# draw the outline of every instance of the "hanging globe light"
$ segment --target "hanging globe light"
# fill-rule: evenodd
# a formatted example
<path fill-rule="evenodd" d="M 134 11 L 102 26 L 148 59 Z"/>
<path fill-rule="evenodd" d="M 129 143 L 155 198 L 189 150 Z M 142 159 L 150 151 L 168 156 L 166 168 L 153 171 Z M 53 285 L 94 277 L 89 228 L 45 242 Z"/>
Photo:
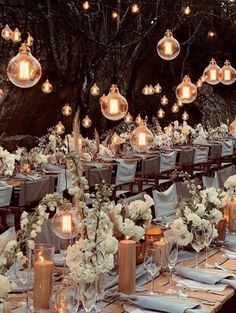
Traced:
<path fill-rule="evenodd" d="M 7 70 L 7 74 L 9 79 L 12 83 L 18 87 L 23 88 L 28 88 L 34 86 L 38 82 L 41 77 L 42 71 L 41 66 L 37 59 L 32 56 L 30 48 L 24 43 L 21 46 L 17 55 L 11 59 L 8 65 Z"/>
<path fill-rule="evenodd" d="M 176 58 L 179 54 L 180 52 L 180 47 L 179 43 L 173 36 L 172 32 L 169 30 L 167 30 L 164 37 L 158 42 L 157 47 L 157 52 L 160 57 L 165 60 L 172 60 Z"/>
<path fill-rule="evenodd" d="M 164 95 L 161 99 L 160 101 L 162 105 L 167 105 L 168 103 L 168 98 Z"/>
<path fill-rule="evenodd" d="M 184 113 L 182 115 L 182 119 L 183 121 L 187 121 L 189 118 L 189 116 L 187 112 L 185 110 Z"/>
<path fill-rule="evenodd" d="M 164 118 L 165 114 L 165 111 L 161 108 L 160 108 L 157 113 L 158 118 Z"/>
<path fill-rule="evenodd" d="M 57 236 L 62 239 L 70 239 L 75 238 L 78 233 L 77 223 L 76 223 L 74 215 L 72 210 L 70 211 L 58 211 L 53 217 L 51 221 L 52 229 Z"/>
<path fill-rule="evenodd" d="M 140 115 L 139 113 L 135 120 L 135 122 L 137 125 L 141 125 L 140 124 L 143 120 Z"/>
<path fill-rule="evenodd" d="M 209 64 L 205 69 L 203 75 L 205 77 L 205 81 L 209 84 L 214 85 L 218 84 L 221 80 L 222 79 L 220 71 L 220 67 L 217 64 L 215 59 L 213 58 L 212 58 Z"/>
<path fill-rule="evenodd" d="M 142 93 L 145 95 L 149 95 L 149 86 L 148 85 L 144 85 L 146 86 L 142 89 Z"/>
<path fill-rule="evenodd" d="M 154 90 L 154 89 L 152 85 L 149 85 L 148 88 L 148 95 L 153 95 L 155 91 Z"/>
<path fill-rule="evenodd" d="M 22 41 L 21 40 L 21 34 L 18 28 L 14 28 L 16 29 L 12 32 L 11 40 L 15 43 Z"/>
<path fill-rule="evenodd" d="M 203 83 L 201 79 L 198 79 L 198 81 L 196 83 L 197 88 L 201 89 L 200 88 L 202 87 Z"/>
<path fill-rule="evenodd" d="M 1 33 L 2 38 L 4 38 L 6 40 L 10 40 L 12 36 L 12 31 L 8 25 L 7 23 Z"/>
<path fill-rule="evenodd" d="M 82 119 L 82 124 L 84 128 L 89 128 L 92 124 L 92 122 L 88 115 L 87 114 L 83 120 Z"/>
<path fill-rule="evenodd" d="M 126 99 L 119 93 L 119 90 L 116 85 L 113 84 L 110 89 L 109 93 L 107 96 L 103 95 L 100 99 L 101 109 L 102 113 L 107 119 L 115 121 L 124 118 L 128 110 L 128 103 Z"/>
<path fill-rule="evenodd" d="M 231 124 L 230 123 L 229 130 L 230 132 L 233 137 L 236 138 L 236 116 L 234 120 Z"/>
<path fill-rule="evenodd" d="M 131 11 L 133 14 L 137 14 L 138 13 L 140 9 L 137 3 L 133 3 L 131 6 Z"/>
<path fill-rule="evenodd" d="M 179 105 L 178 107 L 177 103 L 174 103 L 171 109 L 173 113 L 177 113 L 179 110 Z"/>
<path fill-rule="evenodd" d="M 30 47 L 31 46 L 33 45 L 34 40 L 32 36 L 31 36 L 29 32 L 28 35 L 26 42 L 26 45 Z"/>
<path fill-rule="evenodd" d="M 116 132 L 112 135 L 111 140 L 111 144 L 114 145 L 121 145 L 119 144 L 123 143 L 123 141 L 117 133 Z"/>
<path fill-rule="evenodd" d="M 161 93 L 162 89 L 162 88 L 158 82 L 154 87 L 154 92 L 158 94 Z"/>
<path fill-rule="evenodd" d="M 71 115 L 72 111 L 72 109 L 70 105 L 68 104 L 70 103 L 66 103 L 62 108 L 62 110 L 61 110 L 63 115 L 67 116 Z"/>
<path fill-rule="evenodd" d="M 196 85 L 192 83 L 188 75 L 185 75 L 181 84 L 178 85 L 176 89 L 176 97 L 183 103 L 190 103 L 194 101 L 196 99 L 197 95 L 197 89 Z"/>
<path fill-rule="evenodd" d="M 152 147 L 153 141 L 153 135 L 151 131 L 147 128 L 143 121 L 141 121 L 140 125 L 131 132 L 130 137 L 130 143 L 133 149 L 138 152 L 143 152 L 147 151 Z"/>
<path fill-rule="evenodd" d="M 94 83 L 90 90 L 91 95 L 96 96 L 98 96 L 100 91 L 100 90 L 96 83 Z"/>
<path fill-rule="evenodd" d="M 223 67 L 221 69 L 221 74 L 222 78 L 221 83 L 227 85 L 233 84 L 235 82 L 236 78 L 236 70 L 233 68 L 228 60 L 226 60 Z"/>
<path fill-rule="evenodd" d="M 89 2 L 88 1 L 84 1 L 82 5 L 84 10 L 88 10 L 90 6 Z"/>
<path fill-rule="evenodd" d="M 180 108 L 181 107 L 184 105 L 182 101 L 181 100 L 177 100 L 177 104 Z"/>
<path fill-rule="evenodd" d="M 65 128 L 63 124 L 62 124 L 60 120 L 56 125 L 54 129 L 57 134 L 60 135 L 64 133 L 65 132 Z"/>
<path fill-rule="evenodd" d="M 53 88 L 51 83 L 50 83 L 48 79 L 46 79 L 46 81 L 42 84 L 41 89 L 45 94 L 48 94 L 52 92 Z"/>
<path fill-rule="evenodd" d="M 128 112 L 124 118 L 125 123 L 127 123 L 127 124 L 133 121 L 133 117 L 131 116 L 129 112 Z"/>

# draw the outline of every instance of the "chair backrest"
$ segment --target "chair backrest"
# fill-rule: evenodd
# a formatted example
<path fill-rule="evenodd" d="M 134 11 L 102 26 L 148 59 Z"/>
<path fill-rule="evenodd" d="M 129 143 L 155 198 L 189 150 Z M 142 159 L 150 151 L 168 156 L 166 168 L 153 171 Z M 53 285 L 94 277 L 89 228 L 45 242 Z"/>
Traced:
<path fill-rule="evenodd" d="M 2 207 L 9 206 L 10 204 L 12 193 L 13 187 L 11 186 L 0 186 L 0 207 Z"/>
<path fill-rule="evenodd" d="M 162 173 L 168 171 L 175 170 L 176 163 L 177 151 L 172 151 L 174 152 L 166 153 L 161 153 L 160 160 L 160 173 Z"/>
<path fill-rule="evenodd" d="M 89 187 L 93 187 L 97 184 L 101 184 L 103 180 L 104 181 L 108 184 L 111 184 L 112 171 L 112 167 L 105 167 L 101 168 L 87 168 L 87 169 L 85 174 L 88 181 L 88 183 Z"/>
<path fill-rule="evenodd" d="M 179 164 L 180 165 L 192 164 L 194 160 L 194 149 L 185 149 L 187 150 L 182 150 L 180 151 Z"/>
<path fill-rule="evenodd" d="M 142 160 L 141 171 L 141 176 L 144 177 L 151 175 L 155 173 L 159 173 L 160 171 L 160 156 L 155 156 L 157 157 L 149 158 Z"/>
<path fill-rule="evenodd" d="M 230 165 L 232 166 L 229 166 L 217 171 L 216 174 L 218 178 L 220 188 L 224 188 L 224 183 L 228 178 L 236 173 L 235 169 L 235 165 Z"/>
<path fill-rule="evenodd" d="M 202 181 L 204 189 L 208 188 L 213 187 L 217 189 L 219 189 L 220 188 L 219 183 L 218 177 L 216 174 L 215 177 L 210 177 L 204 176 L 202 177 Z"/>
<path fill-rule="evenodd" d="M 115 184 L 116 186 L 124 184 L 131 183 L 135 181 L 136 167 L 137 169 L 137 162 L 120 162 L 117 167 L 116 177 Z"/>
<path fill-rule="evenodd" d="M 234 151 L 234 140 L 228 139 L 226 140 L 225 140 L 221 142 L 222 146 L 221 157 L 229 156 L 233 155 Z"/>
<path fill-rule="evenodd" d="M 212 144 L 210 147 L 210 152 L 209 157 L 212 159 L 217 159 L 221 157 L 222 145 L 220 144 Z"/>
<path fill-rule="evenodd" d="M 155 212 L 155 217 L 158 218 L 166 216 L 169 216 L 175 212 L 175 208 L 177 200 L 177 191 L 176 186 L 177 185 L 173 184 L 167 190 L 163 192 L 160 192 L 156 190 L 153 190 L 153 196 Z"/>
<path fill-rule="evenodd" d="M 207 146 L 197 146 L 199 147 L 194 147 L 194 158 L 193 163 L 196 164 L 207 163 L 208 159 L 209 152 L 210 148 Z"/>
<path fill-rule="evenodd" d="M 128 204 L 133 201 L 138 200 L 144 200 L 144 198 L 145 192 L 140 192 L 142 193 L 139 193 L 127 198 L 125 198 L 125 202 Z"/>

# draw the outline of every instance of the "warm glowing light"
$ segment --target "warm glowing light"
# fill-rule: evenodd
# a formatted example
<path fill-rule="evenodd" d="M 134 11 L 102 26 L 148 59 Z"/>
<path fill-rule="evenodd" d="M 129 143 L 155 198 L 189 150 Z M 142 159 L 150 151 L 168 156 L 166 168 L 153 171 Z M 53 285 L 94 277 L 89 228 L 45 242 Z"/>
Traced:
<path fill-rule="evenodd" d="M 63 115 L 67 116 L 71 115 L 72 111 L 72 109 L 70 105 L 68 104 L 70 103 L 66 103 L 62 108 L 62 110 L 61 110 Z"/>
<path fill-rule="evenodd" d="M 117 11 L 112 11 L 112 18 L 114 19 L 118 18 L 119 15 Z"/>
<path fill-rule="evenodd" d="M 123 142 L 119 135 L 115 132 L 112 136 L 111 139 L 111 144 L 114 145 L 119 145 Z"/>
<path fill-rule="evenodd" d="M 158 94 L 161 93 L 162 89 L 162 88 L 158 82 L 154 87 L 154 92 Z"/>
<path fill-rule="evenodd" d="M 140 125 L 140 124 L 143 120 L 140 115 L 140 114 L 136 117 L 135 122 L 136 124 Z"/>
<path fill-rule="evenodd" d="M 145 146 L 146 144 L 146 133 L 142 132 L 141 131 L 138 135 L 138 142 L 139 146 Z"/>
<path fill-rule="evenodd" d="M 52 217 L 51 222 L 53 232 L 60 238 L 63 239 L 71 239 L 75 237 L 76 237 L 77 233 L 78 233 L 77 224 L 76 224 L 74 215 L 73 210 L 63 211 L 58 210 L 54 216 Z"/>
<path fill-rule="evenodd" d="M 200 79 L 198 79 L 198 81 L 196 83 L 197 88 L 201 88 L 203 84 L 202 80 Z"/>
<path fill-rule="evenodd" d="M 148 85 L 144 85 L 146 86 L 142 89 L 142 93 L 145 95 L 149 95 L 149 86 Z"/>
<path fill-rule="evenodd" d="M 130 143 L 133 149 L 138 152 L 143 152 L 147 151 L 151 148 L 153 141 L 153 135 L 151 131 L 147 128 L 143 121 L 141 121 L 140 125 L 131 132 L 130 137 Z"/>
<path fill-rule="evenodd" d="M 165 111 L 161 108 L 160 108 L 157 113 L 158 118 L 164 118 L 165 114 Z"/>
<path fill-rule="evenodd" d="M 45 94 L 48 94 L 52 92 L 53 88 L 51 83 L 50 83 L 48 79 L 46 79 L 46 81 L 42 84 L 41 89 Z"/>
<path fill-rule="evenodd" d="M 63 215 L 62 218 L 62 231 L 66 233 L 71 233 L 72 229 L 72 219 L 71 215 Z"/>
<path fill-rule="evenodd" d="M 96 96 L 98 96 L 100 91 L 100 90 L 96 83 L 94 83 L 90 90 L 91 95 Z"/>
<path fill-rule="evenodd" d="M 179 110 L 179 105 L 178 107 L 177 103 L 174 103 L 171 109 L 173 113 L 177 113 Z"/>
<path fill-rule="evenodd" d="M 154 93 L 154 89 L 152 85 L 149 85 L 148 88 L 148 95 L 153 95 Z"/>
<path fill-rule="evenodd" d="M 82 124 L 84 128 L 89 128 L 92 124 L 92 122 L 88 115 L 87 114 L 83 120 L 82 119 Z"/>
<path fill-rule="evenodd" d="M 140 8 L 139 8 L 138 4 L 134 3 L 131 5 L 131 11 L 133 14 L 137 14 L 138 13 Z"/>
<path fill-rule="evenodd" d="M 84 1 L 82 5 L 84 10 L 88 10 L 90 6 L 89 2 L 88 1 Z"/>
<path fill-rule="evenodd" d="M 178 85 L 176 89 L 176 95 L 177 99 L 181 101 L 183 103 L 190 103 L 194 101 L 196 99 L 197 95 L 197 89 L 196 85 L 192 83 L 189 76 L 187 75 L 185 75 L 181 84 Z"/>
<path fill-rule="evenodd" d="M 2 38 L 4 38 L 6 40 L 10 40 L 12 36 L 12 31 L 8 25 L 6 24 L 4 28 L 1 33 Z"/>
<path fill-rule="evenodd" d="M 215 59 L 213 58 L 212 58 L 209 65 L 208 65 L 204 71 L 203 76 L 205 77 L 205 81 L 209 84 L 214 85 L 218 84 L 221 80 L 222 78 L 220 68 L 217 64 Z"/>
<path fill-rule="evenodd" d="M 103 95 L 100 99 L 101 110 L 103 115 L 108 119 L 114 121 L 122 119 L 127 114 L 128 110 L 128 105 L 127 101 L 119 92 L 119 90 L 116 85 L 112 85 L 109 92 L 107 96 Z"/>
<path fill-rule="evenodd" d="M 167 105 L 168 103 L 168 99 L 164 94 L 160 101 L 162 105 Z"/>
<path fill-rule="evenodd" d="M 184 113 L 182 115 L 182 119 L 183 121 L 187 121 L 189 118 L 189 116 L 187 112 L 185 110 Z"/>
<path fill-rule="evenodd" d="M 222 84 L 229 85 L 234 83 L 236 79 L 236 70 L 233 68 L 228 60 L 226 60 L 223 67 L 222 67 L 220 72 L 222 77 L 221 82 Z"/>
<path fill-rule="evenodd" d="M 216 32 L 212 30 L 209 30 L 207 34 L 208 37 L 210 38 L 214 38 L 216 36 Z"/>
<path fill-rule="evenodd" d="M 129 112 L 128 112 L 124 118 L 125 123 L 131 123 L 133 121 L 133 117 L 131 116 Z"/>
<path fill-rule="evenodd" d="M 189 6 L 187 6 L 183 9 L 185 10 L 183 11 L 185 15 L 189 15 L 191 12 L 191 10 Z"/>
<path fill-rule="evenodd" d="M 18 28 L 14 28 L 16 29 L 12 32 L 11 40 L 15 43 L 19 42 L 20 40 L 21 42 L 21 34 Z"/>
<path fill-rule="evenodd" d="M 26 42 L 26 45 L 30 47 L 31 46 L 33 45 L 34 40 L 32 36 L 31 36 L 29 32 L 28 35 Z"/>
<path fill-rule="evenodd" d="M 11 59 L 8 65 L 7 70 L 7 74 L 9 79 L 12 83 L 18 87 L 24 88 L 28 88 L 34 86 L 38 82 L 41 77 L 42 71 L 41 66 L 37 59 L 32 56 L 30 48 L 24 43 L 21 46 L 17 55 Z"/>
<path fill-rule="evenodd" d="M 180 52 L 180 47 L 179 43 L 173 36 L 172 32 L 169 30 L 167 30 L 163 38 L 158 42 L 157 47 L 157 52 L 160 57 L 165 60 L 172 60 L 178 56 Z"/>
<path fill-rule="evenodd" d="M 230 124 L 229 129 L 230 132 L 233 137 L 236 138 L 236 118 L 235 116 L 235 120 Z"/>
<path fill-rule="evenodd" d="M 57 125 L 56 125 L 54 129 L 57 134 L 60 135 L 64 133 L 65 131 L 65 127 L 64 126 L 61 122 L 60 120 Z"/>

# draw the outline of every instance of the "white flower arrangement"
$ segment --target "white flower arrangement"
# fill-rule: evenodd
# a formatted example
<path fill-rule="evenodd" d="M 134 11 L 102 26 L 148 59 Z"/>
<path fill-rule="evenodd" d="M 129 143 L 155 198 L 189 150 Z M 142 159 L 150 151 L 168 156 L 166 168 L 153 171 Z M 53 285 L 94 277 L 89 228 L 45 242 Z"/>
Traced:
<path fill-rule="evenodd" d="M 233 175 L 231 176 L 225 181 L 224 186 L 227 190 L 227 192 L 231 195 L 235 195 L 236 193 L 236 175 Z"/>
<path fill-rule="evenodd" d="M 0 172 L 3 176 L 4 175 L 10 176 L 14 174 L 13 173 L 15 168 L 15 164 L 16 158 L 15 154 L 10 153 L 2 147 L 0 145 Z"/>

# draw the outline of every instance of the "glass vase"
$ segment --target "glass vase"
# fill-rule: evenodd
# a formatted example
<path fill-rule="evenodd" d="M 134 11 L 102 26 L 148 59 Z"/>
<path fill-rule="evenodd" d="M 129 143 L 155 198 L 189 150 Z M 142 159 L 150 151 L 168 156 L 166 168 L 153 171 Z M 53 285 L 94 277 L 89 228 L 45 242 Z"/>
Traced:
<path fill-rule="evenodd" d="M 90 282 L 84 281 L 80 281 L 78 285 L 78 290 L 79 296 L 83 306 L 84 310 L 84 312 L 88 313 L 92 311 L 96 303 L 98 291 L 96 290 L 98 290 L 97 286 L 98 280 L 97 280 Z"/>

